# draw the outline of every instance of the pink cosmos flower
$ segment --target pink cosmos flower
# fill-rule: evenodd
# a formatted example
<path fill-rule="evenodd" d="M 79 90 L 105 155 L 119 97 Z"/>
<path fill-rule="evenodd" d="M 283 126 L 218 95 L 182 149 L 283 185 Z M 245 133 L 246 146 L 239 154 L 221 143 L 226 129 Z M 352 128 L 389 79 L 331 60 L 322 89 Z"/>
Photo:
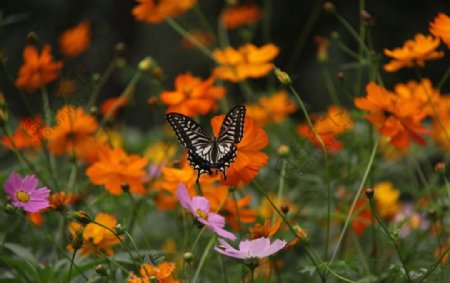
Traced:
<path fill-rule="evenodd" d="M 186 187 L 180 182 L 176 194 L 180 204 L 192 214 L 193 214 L 197 221 L 206 226 L 210 230 L 222 237 L 234 241 L 236 238 L 236 236 L 230 232 L 223 229 L 225 225 L 225 218 L 218 214 L 210 212 L 210 205 L 208 200 L 204 197 L 195 196 L 191 199 L 188 192 Z"/>
<path fill-rule="evenodd" d="M 276 253 L 284 247 L 288 243 L 283 240 L 276 240 L 271 244 L 269 239 L 263 237 L 252 240 L 241 241 L 239 245 L 239 249 L 236 249 L 230 245 L 223 239 L 219 239 L 220 247 L 215 246 L 215 250 L 224 255 L 232 257 L 241 259 L 262 258 L 269 256 Z"/>
<path fill-rule="evenodd" d="M 12 204 L 16 207 L 21 207 L 27 212 L 33 213 L 45 208 L 49 207 L 49 198 L 50 190 L 45 187 L 37 189 L 38 179 L 33 175 L 27 175 L 23 178 L 18 173 L 12 172 L 7 179 L 4 184 L 4 189 L 5 191 L 11 199 Z"/>

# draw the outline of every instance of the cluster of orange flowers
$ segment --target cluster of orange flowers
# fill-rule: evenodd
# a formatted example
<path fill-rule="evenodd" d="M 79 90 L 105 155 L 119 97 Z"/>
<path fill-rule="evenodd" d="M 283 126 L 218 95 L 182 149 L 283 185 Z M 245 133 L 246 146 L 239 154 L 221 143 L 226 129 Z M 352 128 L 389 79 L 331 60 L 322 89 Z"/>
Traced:
<path fill-rule="evenodd" d="M 142 21 L 149 23 L 159 23 L 170 17 L 174 17 L 179 15 L 190 9 L 192 6 L 196 4 L 196 0 L 136 0 L 139 4 L 133 8 L 132 13 L 137 20 Z"/>
<path fill-rule="evenodd" d="M 287 92 L 282 90 L 268 97 L 264 96 L 260 97 L 257 104 L 247 104 L 246 107 L 247 112 L 246 115 L 251 118 L 259 126 L 263 126 L 268 123 L 272 122 L 277 124 L 281 124 L 285 120 L 288 115 L 293 113 L 297 110 L 297 106 L 293 102 L 289 100 Z"/>

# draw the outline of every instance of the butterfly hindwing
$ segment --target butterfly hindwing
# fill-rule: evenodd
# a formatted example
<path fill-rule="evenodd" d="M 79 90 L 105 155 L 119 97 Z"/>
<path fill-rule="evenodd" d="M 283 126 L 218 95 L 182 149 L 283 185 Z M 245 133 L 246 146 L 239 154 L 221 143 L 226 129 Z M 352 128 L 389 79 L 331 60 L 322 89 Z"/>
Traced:
<path fill-rule="evenodd" d="M 197 123 L 192 119 L 184 115 L 177 113 L 170 113 L 166 114 L 167 120 L 174 130 L 180 142 L 188 151 L 188 161 L 198 172 L 198 179 L 201 174 L 207 173 L 212 174 L 211 168 L 215 168 L 217 173 L 221 172 L 226 180 L 225 169 L 230 166 L 237 154 L 237 150 L 235 144 L 240 142 L 243 136 L 243 131 L 245 116 L 245 106 L 236 106 L 227 114 L 222 124 L 218 138 L 214 139 Z"/>

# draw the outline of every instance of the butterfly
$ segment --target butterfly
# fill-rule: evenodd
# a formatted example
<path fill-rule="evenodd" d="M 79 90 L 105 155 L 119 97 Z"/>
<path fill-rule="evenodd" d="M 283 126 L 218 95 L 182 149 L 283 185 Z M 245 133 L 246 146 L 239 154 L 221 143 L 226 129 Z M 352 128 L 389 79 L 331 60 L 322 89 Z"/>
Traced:
<path fill-rule="evenodd" d="M 242 140 L 246 109 L 245 106 L 239 105 L 231 109 L 226 115 L 220 129 L 218 137 L 212 137 L 205 129 L 192 119 L 179 113 L 167 113 L 165 117 L 175 132 L 180 142 L 188 151 L 188 160 L 190 164 L 198 173 L 197 178 L 197 182 L 202 174 L 207 173 L 211 175 L 214 168 L 216 173 L 221 172 L 225 181 L 227 177 L 225 170 L 233 163 L 237 153 L 236 145 Z"/>

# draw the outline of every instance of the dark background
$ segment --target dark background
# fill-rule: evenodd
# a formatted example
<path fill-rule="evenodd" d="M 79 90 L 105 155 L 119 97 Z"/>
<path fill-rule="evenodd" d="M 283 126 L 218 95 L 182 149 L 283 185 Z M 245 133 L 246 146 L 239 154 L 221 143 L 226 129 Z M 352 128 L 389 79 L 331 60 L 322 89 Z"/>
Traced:
<path fill-rule="evenodd" d="M 53 47 L 53 54 L 56 59 L 63 59 L 58 52 L 57 39 L 64 30 L 75 25 L 83 19 L 88 19 L 92 26 L 92 40 L 90 49 L 74 60 L 68 61 L 62 76 L 88 78 L 96 72 L 102 73 L 110 61 L 114 53 L 114 46 L 118 41 L 126 44 L 124 56 L 132 68 L 145 56 L 152 56 L 164 70 L 165 79 L 161 88 L 144 79 L 138 86 L 134 100 L 130 107 L 134 110 L 125 115 L 128 122 L 143 128 L 159 124 L 162 120 L 163 106 L 150 108 L 145 102 L 149 96 L 158 95 L 162 88 L 172 89 L 174 76 L 189 71 L 206 79 L 214 65 L 210 60 L 196 50 L 187 50 L 180 47 L 181 36 L 164 23 L 158 24 L 148 24 L 135 21 L 131 14 L 131 9 L 137 4 L 130 0 L 86 0 L 72 1 L 50 0 L 0 0 L 0 8 L 4 19 L 14 14 L 25 14 L 24 19 L 18 22 L 0 26 L 0 48 L 2 56 L 7 58 L 5 65 L 7 71 L 14 80 L 22 61 L 22 50 L 27 45 L 26 36 L 31 30 L 38 34 L 41 43 L 50 43 Z M 281 51 L 275 62 L 281 69 L 285 69 L 290 61 L 293 67 L 290 71 L 296 87 L 312 111 L 322 110 L 330 103 L 316 57 L 316 49 L 313 38 L 316 34 L 329 38 L 332 31 L 339 32 L 341 40 L 353 50 L 357 50 L 357 44 L 332 15 L 321 12 L 297 61 L 292 63 L 294 45 L 308 17 L 318 6 L 322 6 L 322 1 L 272 0 L 271 41 L 280 47 Z M 391 49 L 402 45 L 405 40 L 410 39 L 418 32 L 428 33 L 428 23 L 440 12 L 450 14 L 450 5 L 449 1 L 401 0 L 392 1 L 367 0 L 365 9 L 373 16 L 374 22 L 372 29 L 374 48 L 377 53 L 382 53 L 383 48 Z M 126 85 L 129 78 L 129 72 L 116 71 L 101 92 L 99 101 L 111 96 L 118 96 Z M 333 2 L 341 15 L 345 18 L 357 29 L 359 24 L 359 1 L 342 0 Z M 0 88 L 10 103 L 13 112 L 20 114 L 23 110 L 16 92 L 7 79 L 6 73 L 2 72 L 0 78 Z M 329 67 L 335 79 L 343 64 L 355 61 L 333 45 L 330 48 L 330 58 Z M 200 5 L 211 25 L 215 28 L 219 14 L 224 4 L 224 1 L 200 0 Z M 447 55 L 443 60 L 427 63 L 424 73 L 437 83 L 450 62 Z M 392 87 L 395 83 L 417 78 L 412 70 L 405 69 L 395 73 L 381 72 L 387 87 Z M 201 25 L 192 10 L 176 19 L 189 29 L 200 29 Z M 261 25 L 257 25 L 253 41 L 257 46 L 264 44 Z M 353 71 L 346 71 L 345 86 L 351 90 Z M 265 86 L 265 80 L 255 80 L 251 83 L 262 91 Z M 229 36 L 236 47 L 239 37 L 237 31 L 231 31 Z M 239 96 L 240 89 L 234 86 L 227 89 L 230 95 Z M 35 94 L 31 94 L 30 99 L 40 101 Z M 449 91 L 450 86 L 445 85 L 442 92 Z M 387 63 L 387 59 L 383 57 L 382 62 Z M 264 1 L 255 1 L 262 5 Z M 66 69 L 76 70 L 71 72 Z"/>

